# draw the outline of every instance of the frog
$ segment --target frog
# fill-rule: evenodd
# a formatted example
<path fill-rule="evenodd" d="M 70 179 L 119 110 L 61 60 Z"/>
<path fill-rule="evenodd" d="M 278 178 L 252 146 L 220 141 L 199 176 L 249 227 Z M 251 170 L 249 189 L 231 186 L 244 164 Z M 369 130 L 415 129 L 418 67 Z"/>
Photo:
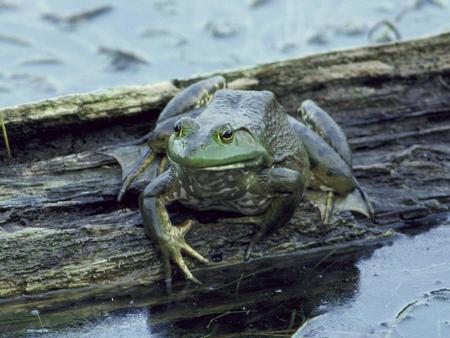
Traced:
<path fill-rule="evenodd" d="M 161 254 L 167 288 L 171 289 L 172 261 L 179 268 L 187 279 L 199 284 L 199 280 L 192 274 L 185 262 L 183 254 L 190 256 L 200 262 L 208 265 L 209 261 L 186 242 L 185 236 L 195 221 L 190 219 L 176 225 L 172 224 L 167 208 L 174 201 L 198 210 L 220 210 L 238 213 L 239 217 L 222 219 L 223 222 L 255 224 L 259 227 L 251 239 L 244 256 L 244 260 L 249 260 L 255 247 L 266 235 L 287 223 L 291 218 L 299 202 L 304 198 L 318 206 L 323 223 L 329 223 L 334 211 L 353 210 L 371 218 L 373 210 L 369 200 L 352 174 L 350 148 L 342 130 L 329 115 L 311 100 L 304 101 L 299 109 L 297 119 L 288 114 L 271 91 L 241 90 L 228 89 L 223 76 L 216 76 L 195 83 L 182 90 L 169 102 L 160 115 L 154 129 L 146 135 L 128 145 L 147 144 L 148 150 L 124 176 L 118 199 L 122 198 L 133 180 L 158 157 L 160 162 L 158 173 L 139 195 L 139 206 L 146 234 L 158 247 Z"/>

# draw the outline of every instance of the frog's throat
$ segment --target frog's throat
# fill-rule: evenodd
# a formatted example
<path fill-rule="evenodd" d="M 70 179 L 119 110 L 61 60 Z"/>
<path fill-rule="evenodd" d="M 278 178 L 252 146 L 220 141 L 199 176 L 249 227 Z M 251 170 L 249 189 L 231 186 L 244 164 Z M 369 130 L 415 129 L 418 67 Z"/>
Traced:
<path fill-rule="evenodd" d="M 217 166 L 197 167 L 188 167 L 177 162 L 170 158 L 170 157 L 167 153 L 167 156 L 171 162 L 172 162 L 179 166 L 187 168 L 191 170 L 215 171 L 219 171 L 237 169 L 242 169 L 256 167 L 261 165 L 264 161 L 264 157 L 262 156 L 255 157 L 255 158 L 239 162 L 231 163 Z"/>

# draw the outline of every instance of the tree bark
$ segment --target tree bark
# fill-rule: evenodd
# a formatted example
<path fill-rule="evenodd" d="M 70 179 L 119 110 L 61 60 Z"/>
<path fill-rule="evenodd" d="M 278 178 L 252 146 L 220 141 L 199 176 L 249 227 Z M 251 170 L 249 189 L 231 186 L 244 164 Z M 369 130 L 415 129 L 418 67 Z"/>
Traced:
<path fill-rule="evenodd" d="M 377 225 L 358 218 L 344 217 L 337 228 L 326 229 L 321 225 L 317 212 L 306 203 L 300 205 L 289 225 L 268 236 L 255 250 L 256 260 L 242 265 L 242 257 L 253 231 L 251 226 L 214 223 L 214 215 L 194 212 L 176 206 L 172 211 L 175 217 L 196 216 L 202 221 L 188 234 L 187 241 L 203 255 L 217 262 L 209 266 L 194 265 L 192 270 L 207 282 L 209 272 L 235 270 L 231 275 L 273 264 L 283 265 L 283 257 L 295 255 L 297 264 L 307 264 L 328 255 L 353 254 L 393 236 L 398 229 L 437 222 L 448 209 L 450 201 L 450 34 L 402 43 L 334 52 L 268 64 L 252 68 L 220 73 L 227 78 L 231 87 L 272 91 L 292 115 L 304 99 L 313 99 L 333 116 L 346 132 L 354 154 L 354 173 L 373 202 L 377 218 Z M 120 168 L 113 159 L 95 152 L 102 146 L 133 140 L 146 133 L 154 122 L 160 109 L 178 90 L 201 78 L 193 78 L 150 85 L 105 90 L 93 93 L 68 96 L 35 103 L 0 109 L 10 138 L 13 160 L 0 166 L 0 318 L 11 319 L 11 315 L 37 308 L 47 310 L 75 301 L 114 294 L 146 284 L 160 300 L 163 287 L 156 283 L 162 279 L 159 253 L 142 231 L 140 215 L 136 207 L 136 194 L 148 181 L 137 182 L 124 205 L 115 202 L 120 183 Z"/>

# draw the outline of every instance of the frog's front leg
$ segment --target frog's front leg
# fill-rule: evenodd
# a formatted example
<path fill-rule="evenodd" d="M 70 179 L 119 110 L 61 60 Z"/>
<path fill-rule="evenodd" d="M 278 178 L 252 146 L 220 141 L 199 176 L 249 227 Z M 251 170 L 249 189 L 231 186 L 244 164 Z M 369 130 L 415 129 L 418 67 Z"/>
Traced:
<path fill-rule="evenodd" d="M 177 226 L 172 225 L 169 214 L 166 208 L 167 204 L 175 200 L 179 197 L 180 187 L 177 180 L 174 179 L 170 171 L 169 169 L 148 185 L 140 197 L 139 203 L 141 214 L 143 219 L 145 232 L 154 242 L 158 244 L 162 257 L 165 274 L 166 284 L 170 292 L 171 288 L 171 259 L 181 270 L 187 279 L 199 284 L 198 279 L 194 277 L 186 265 L 182 256 L 182 252 L 187 254 L 203 263 L 208 263 L 208 260 L 202 256 L 189 245 L 185 241 L 184 237 L 191 227 L 193 221 L 189 220 Z"/>

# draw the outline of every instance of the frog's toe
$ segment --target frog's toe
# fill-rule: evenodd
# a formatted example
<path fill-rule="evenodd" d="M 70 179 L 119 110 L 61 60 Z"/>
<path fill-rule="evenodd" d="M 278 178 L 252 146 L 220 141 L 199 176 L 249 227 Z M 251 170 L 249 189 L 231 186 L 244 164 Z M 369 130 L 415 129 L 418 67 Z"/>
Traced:
<path fill-rule="evenodd" d="M 201 282 L 192 274 L 184 261 L 184 260 L 181 254 L 180 250 L 175 250 L 173 256 L 172 254 L 172 259 L 177 266 L 178 266 L 185 276 L 187 280 L 188 279 L 197 284 L 201 284 Z"/>
<path fill-rule="evenodd" d="M 188 244 L 183 240 L 181 241 L 180 242 L 180 247 L 182 250 L 193 258 L 196 259 L 201 262 L 206 264 L 209 263 L 209 260 L 205 258 L 201 255 Z M 178 225 L 177 226 L 179 233 L 183 239 L 186 234 L 190 230 L 192 226 L 195 221 L 193 220 L 185 220 L 185 221 Z"/>
<path fill-rule="evenodd" d="M 205 264 L 209 264 L 209 260 L 204 257 L 192 248 L 189 244 L 185 243 L 182 248 L 184 252 L 185 252 L 192 257 Z"/>
<path fill-rule="evenodd" d="M 194 222 L 194 221 L 190 219 L 184 221 L 175 227 L 179 228 L 178 229 L 180 234 L 184 239 L 184 237 L 190 230 L 191 229 Z"/>

